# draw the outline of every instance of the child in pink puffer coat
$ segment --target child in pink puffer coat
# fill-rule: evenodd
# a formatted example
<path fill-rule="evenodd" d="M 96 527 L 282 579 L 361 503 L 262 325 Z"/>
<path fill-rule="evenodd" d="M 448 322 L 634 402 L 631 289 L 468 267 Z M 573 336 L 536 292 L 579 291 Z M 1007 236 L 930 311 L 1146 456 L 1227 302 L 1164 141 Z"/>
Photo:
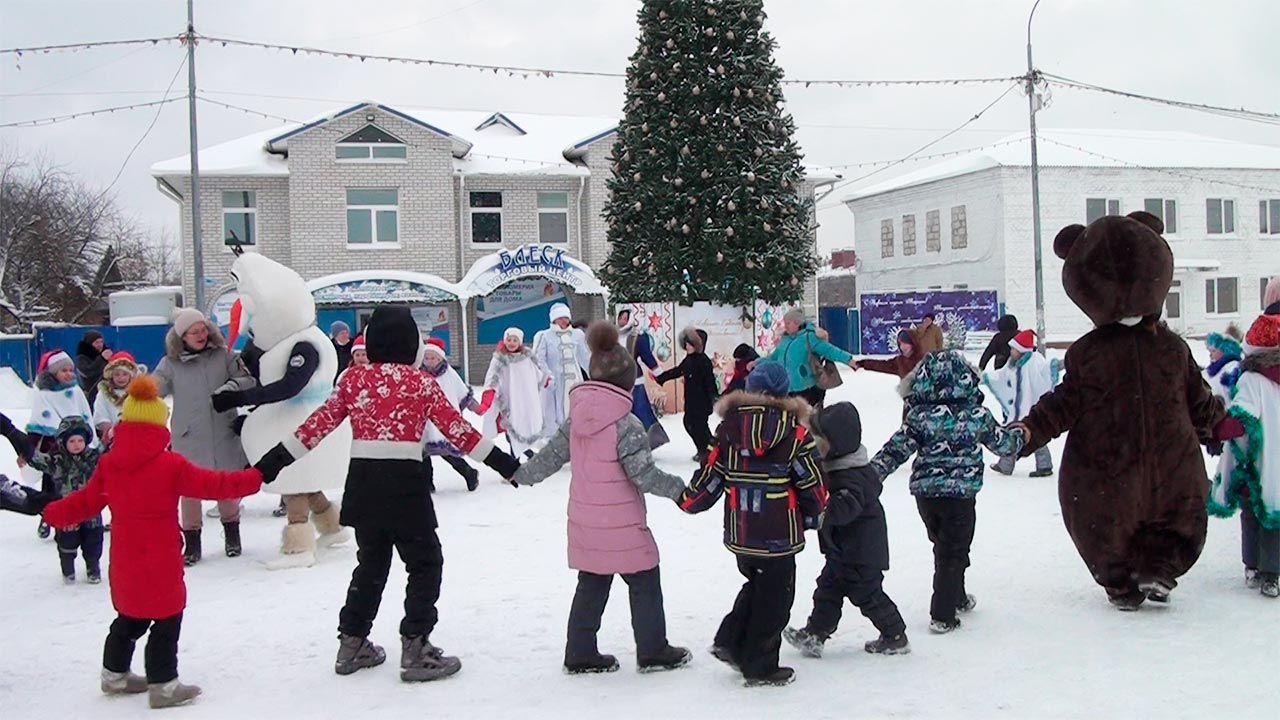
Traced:
<path fill-rule="evenodd" d="M 689 650 L 667 643 L 657 546 L 647 525 L 644 492 L 675 500 L 685 488 L 682 479 L 655 467 L 644 427 L 631 412 L 636 360 L 620 343 L 616 326 L 600 321 L 589 328 L 587 338 L 591 351 L 590 380 L 570 390 L 569 418 L 545 448 L 525 464 L 511 479 L 517 486 L 540 483 L 570 462 L 572 475 L 569 492 L 568 523 L 568 562 L 580 574 L 570 613 L 564 668 L 570 674 L 612 672 L 620 668 L 616 657 L 598 652 L 596 637 L 615 573 L 622 576 L 629 588 L 639 672 L 679 669 L 692 659 Z"/>

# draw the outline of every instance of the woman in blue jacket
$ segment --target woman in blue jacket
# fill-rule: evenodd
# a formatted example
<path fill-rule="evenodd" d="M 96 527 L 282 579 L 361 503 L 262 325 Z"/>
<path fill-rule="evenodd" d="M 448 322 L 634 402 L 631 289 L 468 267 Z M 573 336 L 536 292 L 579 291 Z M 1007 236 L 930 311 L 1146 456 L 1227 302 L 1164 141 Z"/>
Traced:
<path fill-rule="evenodd" d="M 787 369 L 790 379 L 790 396 L 804 398 L 813 408 L 821 407 L 825 398 L 825 390 L 817 386 L 809 361 L 809 351 L 824 359 L 856 368 L 852 355 L 828 342 L 817 334 L 816 326 L 806 320 L 803 310 L 794 307 L 784 315 L 784 334 L 769 359 L 782 363 Z"/>

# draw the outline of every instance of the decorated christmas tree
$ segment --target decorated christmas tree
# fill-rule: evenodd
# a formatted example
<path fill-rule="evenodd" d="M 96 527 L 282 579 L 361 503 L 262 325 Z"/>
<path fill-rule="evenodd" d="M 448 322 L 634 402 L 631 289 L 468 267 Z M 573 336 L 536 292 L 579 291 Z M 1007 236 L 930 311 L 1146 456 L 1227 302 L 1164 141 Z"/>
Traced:
<path fill-rule="evenodd" d="M 614 174 L 607 184 L 612 196 L 605 208 L 611 251 L 601 276 L 617 300 L 639 302 L 704 300 L 723 305 L 751 308 L 756 297 L 778 304 L 797 301 L 817 266 L 810 217 L 812 201 L 800 195 L 803 173 L 791 116 L 784 111 L 780 82 L 782 73 L 771 57 L 775 42 L 764 29 L 763 0 L 645 0 L 639 14 L 640 40 L 627 73 L 625 111 L 613 152 Z"/>

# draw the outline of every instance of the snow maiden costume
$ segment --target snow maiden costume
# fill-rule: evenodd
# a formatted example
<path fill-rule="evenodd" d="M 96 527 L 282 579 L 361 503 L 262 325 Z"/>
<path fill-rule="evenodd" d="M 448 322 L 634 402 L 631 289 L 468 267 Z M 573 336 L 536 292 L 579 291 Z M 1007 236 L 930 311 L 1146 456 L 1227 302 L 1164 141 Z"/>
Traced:
<path fill-rule="evenodd" d="M 337 354 L 331 341 L 315 324 L 315 304 L 303 280 L 296 272 L 258 253 L 241 254 L 232 264 L 231 273 L 237 284 L 241 312 L 232 314 L 240 320 L 231 326 L 231 345 L 241 328 L 247 329 L 258 352 L 244 354 L 257 359 L 249 369 L 259 383 L 254 388 L 217 393 L 213 397 L 214 410 L 221 412 L 234 407 L 254 406 L 244 423 L 240 438 L 249 461 L 255 462 L 287 436 L 330 396 L 338 369 Z M 342 468 L 349 457 L 350 427 L 344 425 L 314 451 L 284 471 L 267 489 L 284 497 L 288 521 L 282 536 L 281 557 L 267 563 L 270 570 L 314 565 L 318 532 L 321 547 L 345 543 L 351 536 L 339 526 L 339 510 L 322 491 L 340 488 L 343 478 Z M 306 524 L 310 517 L 314 530 Z"/>
<path fill-rule="evenodd" d="M 532 454 L 534 444 L 541 438 L 545 426 L 543 396 L 551 375 L 533 353 L 523 345 L 517 352 L 509 352 L 505 347 L 506 338 L 515 337 L 523 344 L 523 331 L 513 327 L 504 332 L 504 341 L 493 355 L 485 380 L 486 394 L 493 393 L 495 401 L 485 416 L 485 436 L 492 437 L 505 432 L 514 455 Z"/>
<path fill-rule="evenodd" d="M 1202 373 L 1214 394 L 1222 399 L 1225 404 L 1230 405 L 1236 382 L 1241 372 L 1241 361 L 1243 354 L 1239 330 L 1234 324 L 1230 324 L 1224 333 L 1209 333 L 1205 340 L 1206 345 L 1212 353 L 1219 353 L 1218 357 L 1212 360 Z"/>
<path fill-rule="evenodd" d="M 669 442 L 669 438 L 657 418 L 647 391 L 645 367 L 656 374 L 659 365 L 652 351 L 652 343 L 648 335 L 639 328 L 639 322 L 631 317 L 631 311 L 623 309 L 618 315 L 618 326 L 621 344 L 631 353 L 635 363 L 635 379 L 631 390 L 632 400 L 632 412 L 641 422 L 648 435 L 650 448 L 655 449 Z"/>
<path fill-rule="evenodd" d="M 1280 314 L 1259 316 L 1246 335 L 1242 369 L 1228 413 L 1243 424 L 1244 436 L 1228 443 L 1211 488 L 1208 509 L 1214 516 L 1229 517 L 1239 508 L 1241 512 L 1242 542 L 1242 559 L 1246 569 L 1246 582 L 1249 587 L 1260 587 L 1263 595 L 1280 598 Z"/>
<path fill-rule="evenodd" d="M 452 406 L 460 412 L 464 408 L 483 414 L 471 388 L 448 363 L 443 341 L 435 337 L 426 341 L 423 370 L 433 378 Z M 430 462 L 430 456 L 440 456 L 465 480 L 468 491 L 473 492 L 478 488 L 478 471 L 469 465 L 463 457 L 463 453 L 442 434 L 432 423 L 428 422 L 425 428 L 424 462 Z M 434 492 L 434 483 L 431 488 Z"/>
<path fill-rule="evenodd" d="M 991 391 L 1000 404 L 1006 423 L 1023 419 L 1041 397 L 1051 391 L 1057 383 L 1059 375 L 1059 363 L 1036 351 L 1037 339 L 1034 331 L 1024 330 L 1017 333 L 1008 343 L 1010 349 L 1020 353 L 1017 360 L 1009 359 L 993 372 L 983 374 L 983 382 Z M 1031 477 L 1047 477 L 1053 473 L 1052 457 L 1047 446 L 1035 451 L 1036 468 Z M 1002 456 L 998 463 L 990 467 L 1001 475 L 1012 475 L 1017 459 L 1016 455 Z"/>
<path fill-rule="evenodd" d="M 341 524 L 354 528 L 358 549 L 356 565 L 339 619 L 340 644 L 334 670 L 343 676 L 385 662 L 385 651 L 368 640 L 389 574 L 393 550 L 400 555 L 408 575 L 400 633 L 402 642 L 401 679 L 409 683 L 440 679 L 456 673 L 462 667 L 457 658 L 445 656 L 429 639 L 438 619 L 436 604 L 440 594 L 443 560 L 433 503 L 428 488 L 431 466 L 422 462 L 425 426 L 429 422 L 437 427 L 449 442 L 508 479 L 518 470 L 520 463 L 485 439 L 453 408 L 434 380 L 420 368 L 425 348 L 408 306 L 381 305 L 373 312 L 365 332 L 370 364 L 349 366 L 327 400 L 278 445 L 265 454 L 257 465 L 267 477 L 308 454 L 350 418 L 352 437 Z"/>
<path fill-rule="evenodd" d="M 569 307 L 562 303 L 555 303 L 550 310 L 550 327 L 535 334 L 532 353 L 551 376 L 551 384 L 542 391 L 543 421 L 541 432 L 542 437 L 550 437 L 556 433 L 567 417 L 569 404 L 569 392 L 573 386 L 583 381 L 583 372 L 589 367 L 590 357 L 582 331 L 569 325 L 570 315 Z M 558 324 L 562 319 L 565 325 Z"/>

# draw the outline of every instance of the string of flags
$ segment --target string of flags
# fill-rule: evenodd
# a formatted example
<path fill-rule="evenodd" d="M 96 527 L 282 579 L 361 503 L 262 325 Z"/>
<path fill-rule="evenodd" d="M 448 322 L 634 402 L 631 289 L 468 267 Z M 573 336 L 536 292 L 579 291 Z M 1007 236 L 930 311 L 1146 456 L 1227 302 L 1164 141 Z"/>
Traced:
<path fill-rule="evenodd" d="M 72 120 L 79 118 L 121 112 L 158 106 L 177 101 L 186 99 L 186 95 L 182 95 L 159 100 L 97 109 L 50 117 L 0 123 L 0 128 L 17 127 L 34 127 L 55 124 Z"/>
<path fill-rule="evenodd" d="M 1265 187 L 1220 180 L 1164 168 L 1149 166 L 1131 162 L 1096 152 L 1074 145 L 1058 141 L 1041 135 L 1037 140 L 1069 149 L 1091 156 L 1130 167 L 1158 172 L 1175 177 L 1222 185 L 1274 194 L 1280 194 L 1280 188 Z"/>

